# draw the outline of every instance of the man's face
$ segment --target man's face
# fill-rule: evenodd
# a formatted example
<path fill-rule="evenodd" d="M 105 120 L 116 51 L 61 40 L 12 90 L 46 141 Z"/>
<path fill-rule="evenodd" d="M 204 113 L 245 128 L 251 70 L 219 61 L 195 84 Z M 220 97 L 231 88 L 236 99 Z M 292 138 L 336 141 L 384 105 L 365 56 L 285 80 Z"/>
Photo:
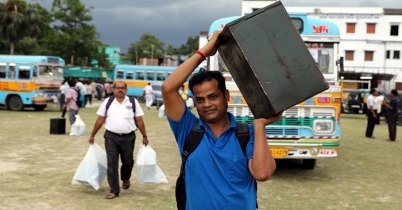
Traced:
<path fill-rule="evenodd" d="M 378 96 L 378 91 L 374 91 L 373 94 L 373 96 Z"/>
<path fill-rule="evenodd" d="M 114 89 L 114 95 L 117 97 L 125 97 L 127 91 L 125 85 L 125 83 L 123 82 L 116 82 Z"/>
<path fill-rule="evenodd" d="M 211 123 L 217 122 L 227 115 L 228 102 L 229 98 L 229 92 L 222 93 L 218 88 L 218 81 L 214 79 L 210 81 L 206 81 L 201 84 L 193 86 L 194 96 L 194 100 L 197 111 L 201 119 L 206 122 Z"/>

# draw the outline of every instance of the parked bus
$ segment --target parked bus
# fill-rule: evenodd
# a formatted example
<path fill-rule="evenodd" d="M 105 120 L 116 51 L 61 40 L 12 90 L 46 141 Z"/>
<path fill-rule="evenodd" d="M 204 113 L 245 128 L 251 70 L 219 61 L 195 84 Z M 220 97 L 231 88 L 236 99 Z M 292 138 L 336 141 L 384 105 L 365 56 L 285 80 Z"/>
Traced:
<path fill-rule="evenodd" d="M 5 105 L 7 109 L 17 111 L 23 110 L 26 107 L 32 107 L 36 110 L 44 110 L 48 104 L 54 101 L 53 97 L 58 96 L 60 92 L 59 87 L 63 80 L 63 68 L 65 64 L 64 60 L 62 58 L 54 56 L 34 56 L 12 55 L 0 55 L 0 105 Z"/>
<path fill-rule="evenodd" d="M 337 64 L 338 52 L 338 47 L 340 40 L 340 34 L 337 25 L 329 21 L 310 17 L 304 14 L 289 14 L 291 19 L 324 76 L 330 85 L 329 89 L 295 106 L 285 110 L 281 120 L 266 127 L 266 134 L 272 155 L 277 159 L 302 159 L 304 168 L 313 169 L 316 164 L 316 159 L 325 158 L 337 157 L 340 138 L 340 119 L 342 96 L 342 87 L 338 78 L 338 68 Z M 215 70 L 223 72 L 227 83 L 227 87 L 230 92 L 231 100 L 230 98 L 228 111 L 234 115 L 237 121 L 249 123 L 253 123 L 254 117 L 247 104 L 231 76 L 228 69 L 218 53 L 214 56 L 208 58 L 206 68 L 209 70 Z M 237 16 L 219 19 L 213 22 L 209 30 L 209 36 L 211 36 L 215 30 L 222 30 L 226 24 L 241 17 L 242 16 Z"/>
<path fill-rule="evenodd" d="M 174 66 L 150 66 L 128 65 L 116 65 L 114 71 L 114 80 L 122 80 L 126 82 L 127 86 L 127 96 L 138 97 L 143 97 L 143 89 L 149 82 L 153 85 L 161 85 L 166 78 L 178 67 Z M 199 71 L 197 69 L 195 72 Z"/>

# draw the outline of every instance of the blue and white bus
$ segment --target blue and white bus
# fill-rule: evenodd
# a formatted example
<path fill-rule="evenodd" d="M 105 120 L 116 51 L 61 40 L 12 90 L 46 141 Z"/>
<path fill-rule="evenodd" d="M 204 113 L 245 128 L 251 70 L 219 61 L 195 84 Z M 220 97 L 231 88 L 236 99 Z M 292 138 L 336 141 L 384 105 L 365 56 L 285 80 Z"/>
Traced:
<path fill-rule="evenodd" d="M 340 119 L 342 95 L 342 84 L 338 78 L 338 69 L 337 62 L 339 57 L 338 52 L 338 48 L 340 41 L 340 34 L 338 26 L 334 23 L 328 20 L 310 17 L 305 14 L 290 13 L 290 18 L 328 83 L 331 85 L 329 89 L 285 111 L 280 121 L 266 127 L 266 131 L 267 141 L 270 146 L 271 152 L 275 159 L 302 159 L 304 167 L 312 170 L 316 164 L 316 159 L 325 158 L 337 157 L 339 148 L 340 136 Z M 230 70 L 226 66 L 218 52 L 206 62 L 208 70 L 215 70 L 224 72 L 231 98 L 229 102 L 228 111 L 232 113 L 238 121 L 252 123 L 254 117 L 240 91 L 231 77 Z M 210 36 L 217 30 L 222 30 L 226 24 L 243 16 L 235 16 L 215 20 L 210 27 L 208 36 Z"/>
<path fill-rule="evenodd" d="M 46 108 L 47 104 L 54 101 L 53 97 L 58 95 L 60 93 L 59 88 L 63 80 L 63 68 L 66 64 L 62 58 L 55 56 L 38 56 L 10 55 L 0 55 L 0 105 L 5 105 L 7 109 L 17 111 L 22 110 L 26 107 L 32 107 L 36 110 L 42 110 Z"/>
<path fill-rule="evenodd" d="M 116 65 L 114 71 L 114 81 L 120 80 L 125 81 L 127 85 L 127 95 L 134 97 L 143 97 L 143 88 L 149 83 L 156 86 L 161 86 L 162 82 L 178 67 L 174 66 L 151 66 L 129 65 Z M 198 68 L 197 70 L 194 72 L 198 72 Z"/>

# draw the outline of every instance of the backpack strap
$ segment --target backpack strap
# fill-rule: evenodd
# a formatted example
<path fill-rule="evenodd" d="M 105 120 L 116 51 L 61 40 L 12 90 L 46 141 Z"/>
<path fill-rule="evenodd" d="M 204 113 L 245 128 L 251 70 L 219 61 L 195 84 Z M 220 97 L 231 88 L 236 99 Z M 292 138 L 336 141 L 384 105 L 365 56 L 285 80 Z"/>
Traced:
<path fill-rule="evenodd" d="M 184 164 L 190 154 L 196 149 L 203 137 L 205 131 L 203 127 L 201 127 L 201 129 L 196 128 L 198 127 L 198 118 L 197 120 L 194 124 L 184 144 L 182 158 Z"/>
<path fill-rule="evenodd" d="M 248 142 L 249 142 L 250 136 L 248 124 L 239 122 L 236 122 L 236 136 L 242 149 L 244 156 L 246 156 L 246 150 Z M 256 193 L 257 191 L 257 183 L 255 179 L 254 180 L 255 187 Z M 256 209 L 258 209 L 258 201 L 256 201 Z"/>
<path fill-rule="evenodd" d="M 129 100 L 132 104 L 132 108 L 135 115 L 136 109 L 135 101 L 133 97 L 129 97 Z"/>
<path fill-rule="evenodd" d="M 111 104 L 115 98 L 115 96 L 113 95 L 111 96 L 110 96 L 106 105 L 105 116 L 106 118 L 107 116 L 107 112 Z"/>
<path fill-rule="evenodd" d="M 138 127 L 137 124 L 138 126 L 135 115 L 136 110 L 136 106 L 135 101 L 133 97 L 129 97 L 129 100 L 132 104 L 132 108 L 134 115 L 134 120 L 135 124 L 137 127 L 138 129 Z"/>
<path fill-rule="evenodd" d="M 250 135 L 249 131 L 248 124 L 239 122 L 236 122 L 236 136 L 242 149 L 244 156 L 246 156 L 246 148 L 249 141 Z"/>

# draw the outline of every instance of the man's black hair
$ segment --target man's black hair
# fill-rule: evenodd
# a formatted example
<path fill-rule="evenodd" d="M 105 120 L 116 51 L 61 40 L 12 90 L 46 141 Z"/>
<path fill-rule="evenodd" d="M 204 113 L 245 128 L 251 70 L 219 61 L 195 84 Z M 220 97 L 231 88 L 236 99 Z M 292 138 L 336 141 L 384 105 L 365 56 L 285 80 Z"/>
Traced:
<path fill-rule="evenodd" d="M 74 80 L 68 80 L 67 82 L 70 88 L 71 87 L 75 87 L 76 83 L 76 81 Z"/>
<path fill-rule="evenodd" d="M 199 85 L 203 83 L 203 82 L 210 81 L 214 79 L 218 82 L 218 89 L 222 91 L 222 93 L 225 93 L 226 89 L 225 78 L 224 78 L 222 73 L 218 71 L 201 71 L 199 72 L 194 74 L 189 81 L 189 88 L 193 94 L 193 88 L 195 85 Z"/>
<path fill-rule="evenodd" d="M 398 96 L 398 91 L 396 89 L 392 89 L 391 92 L 391 94 L 395 95 L 393 96 Z"/>
<path fill-rule="evenodd" d="M 377 90 L 375 89 L 371 89 L 370 92 L 371 95 L 373 93 Z"/>

